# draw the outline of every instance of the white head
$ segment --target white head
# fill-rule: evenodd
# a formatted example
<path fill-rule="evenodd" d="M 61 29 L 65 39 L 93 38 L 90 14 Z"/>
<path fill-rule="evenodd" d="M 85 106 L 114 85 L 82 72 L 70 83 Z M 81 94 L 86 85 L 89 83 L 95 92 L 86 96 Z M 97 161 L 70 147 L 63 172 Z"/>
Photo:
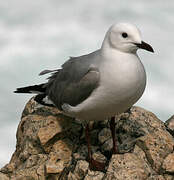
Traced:
<path fill-rule="evenodd" d="M 118 23 L 120 24 L 115 24 L 110 27 L 105 37 L 103 44 L 103 46 L 108 46 L 112 48 L 116 49 L 123 52 L 133 53 L 137 53 L 136 52 L 138 48 L 145 49 L 149 51 L 154 52 L 151 46 L 143 41 L 142 42 L 141 35 L 141 34 L 137 27 L 131 24 L 127 23 Z"/>

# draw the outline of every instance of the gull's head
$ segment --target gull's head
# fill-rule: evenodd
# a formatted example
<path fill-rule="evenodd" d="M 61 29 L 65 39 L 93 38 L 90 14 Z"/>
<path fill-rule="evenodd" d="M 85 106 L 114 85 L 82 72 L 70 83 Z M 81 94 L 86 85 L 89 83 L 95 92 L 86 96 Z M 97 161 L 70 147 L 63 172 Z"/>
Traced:
<path fill-rule="evenodd" d="M 115 24 L 111 26 L 106 35 L 103 45 L 109 45 L 109 47 L 116 49 L 123 52 L 132 53 L 136 53 L 136 52 L 139 48 L 144 49 L 151 52 L 154 52 L 152 47 L 148 44 L 143 41 L 142 42 L 141 34 L 138 28 L 135 26 L 131 24 L 127 23 L 118 23 L 120 24 Z"/>

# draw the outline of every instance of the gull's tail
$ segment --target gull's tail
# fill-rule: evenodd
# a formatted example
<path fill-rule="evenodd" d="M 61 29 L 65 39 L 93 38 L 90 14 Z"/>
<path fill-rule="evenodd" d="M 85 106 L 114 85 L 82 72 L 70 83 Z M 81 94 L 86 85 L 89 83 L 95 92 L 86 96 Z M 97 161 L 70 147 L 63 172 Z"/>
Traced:
<path fill-rule="evenodd" d="M 14 90 L 14 93 L 27 93 L 40 94 L 44 94 L 46 90 L 45 85 L 46 84 L 40 84 L 38 85 L 29 86 L 25 87 L 17 88 L 15 92 Z"/>
<path fill-rule="evenodd" d="M 52 107 L 55 106 L 51 100 L 50 101 L 48 97 L 47 97 L 45 84 L 40 84 L 38 85 L 28 86 L 15 89 L 17 90 L 13 92 L 16 93 L 26 93 L 33 94 L 37 94 L 34 99 L 37 102 L 43 105 L 50 106 Z"/>

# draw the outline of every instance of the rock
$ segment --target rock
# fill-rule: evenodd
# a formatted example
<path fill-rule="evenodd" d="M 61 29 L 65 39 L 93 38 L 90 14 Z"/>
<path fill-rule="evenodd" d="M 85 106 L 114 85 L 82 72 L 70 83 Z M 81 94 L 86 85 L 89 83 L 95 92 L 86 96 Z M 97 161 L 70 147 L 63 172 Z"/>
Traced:
<path fill-rule="evenodd" d="M 0 180 L 55 180 L 59 179 L 62 180 L 109 180 L 114 179 L 123 180 L 141 180 L 145 179 L 150 180 L 170 180 L 174 179 L 174 140 L 172 136 L 172 118 L 164 123 L 155 116 L 154 114 L 139 107 L 132 107 L 130 111 L 119 115 L 116 119 L 116 135 L 119 154 L 111 155 L 112 145 L 112 139 L 109 124 L 106 120 L 97 122 L 91 122 L 91 131 L 90 131 L 92 146 L 92 154 L 93 158 L 106 164 L 105 168 L 106 172 L 94 171 L 90 170 L 87 160 L 88 153 L 82 125 L 74 119 L 65 116 L 56 108 L 47 107 L 40 105 L 34 101 L 33 97 L 26 105 L 22 115 L 22 117 L 17 130 L 17 140 L 16 149 L 11 158 L 10 162 L 0 170 Z"/>
<path fill-rule="evenodd" d="M 164 175 L 165 180 L 174 180 L 174 179 L 173 175 L 165 174 Z"/>
<path fill-rule="evenodd" d="M 121 180 L 128 179 L 147 179 L 147 178 L 151 173 L 149 166 L 140 158 L 135 154 L 133 153 L 126 153 L 124 154 L 119 154 L 113 155 L 108 168 L 107 172 L 106 179 L 111 179 L 113 178 Z"/>
<path fill-rule="evenodd" d="M 149 162 L 153 165 L 153 169 L 160 174 L 163 161 L 166 156 L 173 151 L 174 144 L 174 140 L 170 134 L 166 131 L 162 131 L 158 130 L 156 132 L 152 133 L 138 139 L 137 141 L 137 145 L 144 151 Z"/>
<path fill-rule="evenodd" d="M 2 173 L 0 173 L 0 180 L 10 180 L 9 177 Z"/>
<path fill-rule="evenodd" d="M 113 146 L 113 142 L 111 138 L 107 140 L 106 140 L 102 146 L 101 147 L 102 152 L 110 152 L 111 151 Z M 116 144 L 118 144 L 117 142 Z"/>
<path fill-rule="evenodd" d="M 174 135 L 174 114 L 172 117 L 168 119 L 165 123 L 166 128 L 172 135 L 173 137 Z"/>
<path fill-rule="evenodd" d="M 49 174 L 57 174 L 62 172 L 64 168 L 64 166 L 63 161 L 59 161 L 59 162 L 55 164 L 56 163 L 50 163 L 50 162 L 46 164 L 46 173 Z"/>
<path fill-rule="evenodd" d="M 167 180 L 161 175 L 152 175 L 151 177 L 147 178 L 147 180 Z"/>
<path fill-rule="evenodd" d="M 57 134 L 61 133 L 62 129 L 61 126 L 58 125 L 58 121 L 57 121 L 56 117 L 54 117 L 48 116 L 47 118 L 47 122 L 46 127 L 43 127 L 39 129 L 38 133 L 38 137 L 42 145 L 43 146 Z"/>
<path fill-rule="evenodd" d="M 74 174 L 70 171 L 67 178 L 69 180 L 78 180 Z"/>
<path fill-rule="evenodd" d="M 77 160 L 76 168 L 75 166 L 74 174 L 77 180 L 79 180 L 84 179 L 84 178 L 86 175 L 88 170 L 89 164 L 88 162 L 83 160 L 79 160 L 78 162 Z"/>
<path fill-rule="evenodd" d="M 84 180 L 102 180 L 104 176 L 104 173 L 103 172 L 95 171 L 88 170 L 88 174 L 85 176 Z"/>
<path fill-rule="evenodd" d="M 102 144 L 107 141 L 107 140 L 111 138 L 111 132 L 109 128 L 104 128 L 99 132 L 98 139 L 101 144 Z"/>
<path fill-rule="evenodd" d="M 174 153 L 169 154 L 165 159 L 164 159 L 162 167 L 165 171 L 169 173 L 173 173 L 174 175 Z"/>
<path fill-rule="evenodd" d="M 101 152 L 97 151 L 98 152 L 93 153 L 92 158 L 93 156 L 93 159 L 97 161 L 105 164 L 107 160 L 107 159 Z"/>
<path fill-rule="evenodd" d="M 163 122 L 156 117 L 153 113 L 146 111 L 142 108 L 138 107 L 132 107 L 129 116 L 127 114 L 129 113 L 125 113 L 121 114 L 117 121 L 116 126 L 117 137 L 119 140 L 120 144 L 122 147 L 121 152 L 123 149 L 123 154 L 126 149 L 127 149 L 127 153 L 130 150 L 132 150 L 135 144 L 135 140 L 139 137 L 141 137 L 147 134 L 152 133 L 159 129 L 163 130 L 161 131 L 166 131 L 166 129 Z M 129 148 L 125 147 L 127 146 L 127 142 L 129 142 Z"/>
<path fill-rule="evenodd" d="M 74 159 L 79 160 L 85 160 L 87 156 L 88 152 L 87 146 L 86 145 L 82 145 L 78 147 L 77 150 L 73 155 Z"/>

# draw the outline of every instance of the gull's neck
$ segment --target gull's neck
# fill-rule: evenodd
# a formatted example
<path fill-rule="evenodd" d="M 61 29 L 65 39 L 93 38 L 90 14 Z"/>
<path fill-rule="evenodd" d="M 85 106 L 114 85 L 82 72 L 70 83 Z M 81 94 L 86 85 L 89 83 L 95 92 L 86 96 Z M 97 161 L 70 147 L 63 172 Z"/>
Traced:
<path fill-rule="evenodd" d="M 120 56 L 118 57 L 132 56 L 136 56 L 137 58 L 137 54 L 135 50 L 135 52 L 124 52 L 111 46 L 111 45 L 108 38 L 107 33 L 102 44 L 101 49 L 101 55 L 104 57 L 111 57 L 118 56 L 116 57 Z"/>

